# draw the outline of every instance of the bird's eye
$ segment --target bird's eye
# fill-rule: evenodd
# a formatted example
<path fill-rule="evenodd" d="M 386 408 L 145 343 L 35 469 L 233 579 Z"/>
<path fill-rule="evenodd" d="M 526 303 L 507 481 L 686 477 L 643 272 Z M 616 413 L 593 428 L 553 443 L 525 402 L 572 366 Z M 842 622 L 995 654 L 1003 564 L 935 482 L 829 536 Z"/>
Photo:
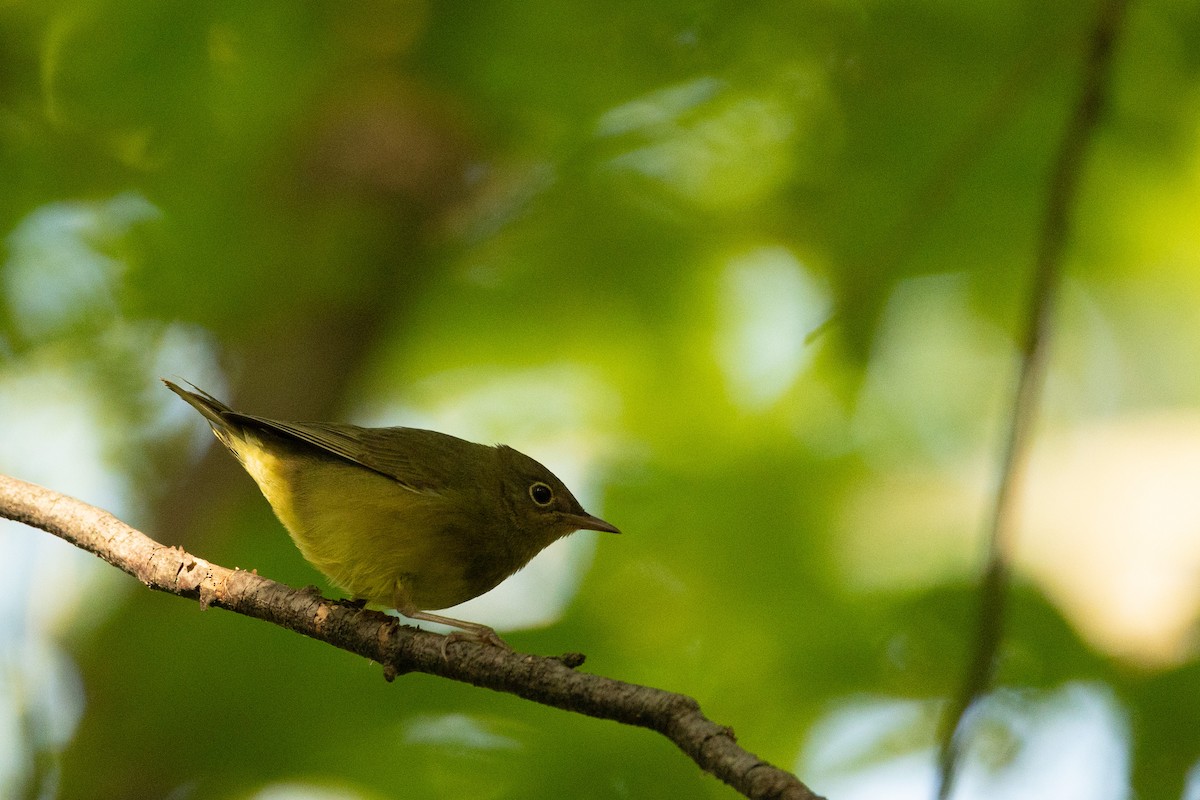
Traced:
<path fill-rule="evenodd" d="M 552 501 L 554 496 L 552 488 L 544 482 L 535 482 L 529 488 L 529 493 L 532 500 L 539 506 L 548 506 Z"/>

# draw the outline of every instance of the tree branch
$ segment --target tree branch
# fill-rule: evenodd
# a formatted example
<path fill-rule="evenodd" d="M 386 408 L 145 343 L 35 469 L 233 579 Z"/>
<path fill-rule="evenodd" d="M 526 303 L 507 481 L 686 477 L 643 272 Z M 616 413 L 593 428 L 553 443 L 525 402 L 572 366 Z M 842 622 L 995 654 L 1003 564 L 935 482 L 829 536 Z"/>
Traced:
<path fill-rule="evenodd" d="M 1002 638 L 1010 577 L 1010 556 L 1013 519 L 1044 377 L 1051 321 L 1062 271 L 1063 252 L 1070 226 L 1070 212 L 1078 190 L 1086 148 L 1100 119 L 1110 72 L 1114 45 L 1127 5 L 1126 0 L 1104 0 L 1089 39 L 1079 98 L 1067 122 L 1049 180 L 1045 210 L 1038 244 L 1026 323 L 1020 352 L 1021 362 L 1000 472 L 1000 482 L 993 504 L 988 542 L 988 556 L 980 589 L 980 608 L 974 653 L 959 695 L 953 702 L 943 724 L 938 798 L 949 797 L 958 761 L 966 713 L 991 685 L 998 648 Z"/>
<path fill-rule="evenodd" d="M 647 728 L 667 737 L 700 766 L 747 797 L 786 800 L 821 800 L 792 774 L 771 765 L 738 746 L 732 730 L 708 720 L 692 697 L 573 670 L 584 658 L 576 653 L 553 659 L 517 653 L 470 641 L 447 641 L 445 636 L 401 625 L 394 617 L 329 600 L 307 590 L 298 590 L 245 571 L 228 569 L 153 540 L 102 510 L 41 487 L 0 474 L 0 516 L 42 529 L 100 557 L 155 590 L 199 600 L 202 607 L 217 607 L 261 619 L 380 663 L 388 680 L 407 672 L 422 672 L 508 693 L 560 709 Z"/>

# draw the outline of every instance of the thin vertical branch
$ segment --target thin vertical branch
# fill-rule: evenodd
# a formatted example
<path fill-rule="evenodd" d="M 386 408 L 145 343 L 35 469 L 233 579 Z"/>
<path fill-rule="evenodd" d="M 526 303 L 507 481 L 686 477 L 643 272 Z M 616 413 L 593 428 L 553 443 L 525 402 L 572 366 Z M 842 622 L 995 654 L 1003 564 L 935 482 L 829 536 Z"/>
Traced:
<path fill-rule="evenodd" d="M 1070 215 L 1077 194 L 1086 148 L 1100 119 L 1109 81 L 1114 44 L 1127 6 L 1126 0 L 1108 0 L 1101 8 L 1089 42 L 1079 99 L 1069 118 L 1049 180 L 1045 212 L 1038 244 L 1027 319 L 1020 354 L 1020 368 L 990 526 L 987 561 L 980 589 L 980 604 L 976 646 L 960 692 L 943 724 L 938 797 L 945 800 L 951 792 L 962 743 L 966 712 L 991 686 L 998 647 L 1002 638 L 1010 578 L 1010 551 L 1016 502 L 1029 454 L 1029 444 L 1045 373 L 1051 322 L 1061 278 L 1064 247 L 1070 227 Z"/>

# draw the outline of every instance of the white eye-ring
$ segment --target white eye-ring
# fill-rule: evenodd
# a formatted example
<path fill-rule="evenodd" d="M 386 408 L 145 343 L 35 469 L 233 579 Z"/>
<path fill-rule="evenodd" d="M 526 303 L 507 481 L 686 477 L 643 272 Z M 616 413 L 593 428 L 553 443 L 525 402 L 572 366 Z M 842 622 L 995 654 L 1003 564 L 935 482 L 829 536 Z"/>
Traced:
<path fill-rule="evenodd" d="M 543 507 L 547 506 L 554 500 L 554 494 L 552 489 L 548 484 L 539 481 L 532 484 L 529 488 L 529 494 L 534 503 Z"/>

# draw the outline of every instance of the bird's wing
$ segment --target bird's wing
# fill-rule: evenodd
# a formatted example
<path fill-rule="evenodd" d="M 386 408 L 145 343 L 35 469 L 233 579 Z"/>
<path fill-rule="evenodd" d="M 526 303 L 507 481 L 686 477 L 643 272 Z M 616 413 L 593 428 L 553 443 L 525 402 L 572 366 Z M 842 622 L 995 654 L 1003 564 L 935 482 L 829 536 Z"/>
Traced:
<path fill-rule="evenodd" d="M 472 463 L 483 455 L 474 451 L 492 449 L 438 432 L 406 427 L 368 428 L 346 424 L 318 422 L 286 422 L 235 412 L 227 412 L 225 416 L 245 424 L 261 426 L 291 439 L 298 440 L 392 478 L 407 488 L 421 493 L 438 493 L 458 488 L 463 478 L 463 465 Z"/>

